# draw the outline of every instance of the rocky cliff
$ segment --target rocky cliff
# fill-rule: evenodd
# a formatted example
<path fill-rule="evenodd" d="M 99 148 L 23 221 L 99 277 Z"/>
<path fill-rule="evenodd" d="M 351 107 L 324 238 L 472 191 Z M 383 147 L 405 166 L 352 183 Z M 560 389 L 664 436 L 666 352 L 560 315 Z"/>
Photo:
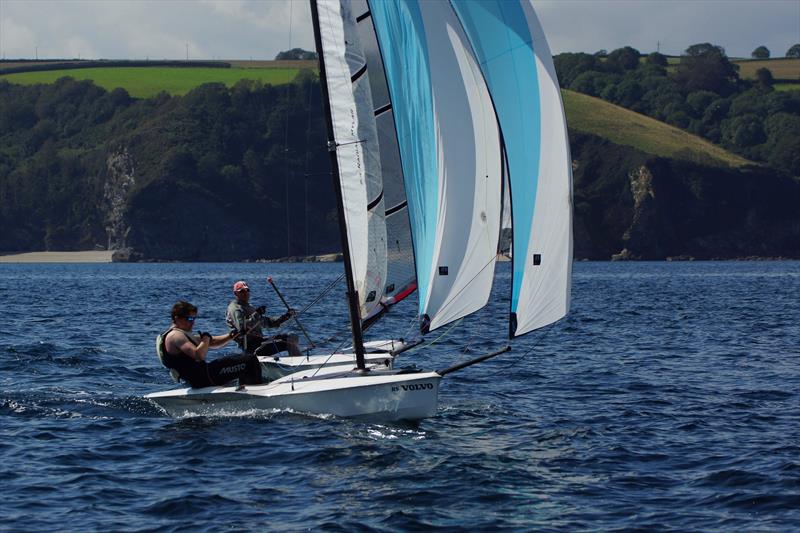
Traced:
<path fill-rule="evenodd" d="M 725 259 L 756 257 L 777 257 L 800 258 L 800 180 L 765 167 L 754 166 L 739 170 L 707 166 L 696 163 L 653 157 L 630 148 L 614 145 L 598 137 L 572 133 L 575 177 L 576 217 L 575 258 L 606 259 L 642 259 L 661 260 L 670 258 Z"/>

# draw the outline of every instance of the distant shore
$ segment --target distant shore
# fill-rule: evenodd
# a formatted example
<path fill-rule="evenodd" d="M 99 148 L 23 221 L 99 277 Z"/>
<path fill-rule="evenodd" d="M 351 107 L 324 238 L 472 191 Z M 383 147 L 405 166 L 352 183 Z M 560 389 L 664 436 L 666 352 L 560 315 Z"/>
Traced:
<path fill-rule="evenodd" d="M 55 252 L 56 251 L 43 252 L 11 253 L 0 252 L 0 263 L 114 263 L 113 256 L 118 251 L 91 250 L 87 251 Z M 310 256 L 296 256 L 273 259 L 244 260 L 240 262 L 271 263 L 301 263 L 318 262 L 322 263 L 343 261 L 341 253 L 333 253 Z M 794 259 L 783 257 L 766 257 L 751 256 L 747 257 L 720 259 L 706 259 L 702 261 L 785 261 Z M 678 256 L 654 261 L 679 262 L 691 262 L 697 259 L 687 256 Z M 497 257 L 497 262 L 507 262 L 511 260 L 508 256 L 500 253 Z M 596 261 L 602 262 L 610 260 L 592 260 L 584 258 L 575 258 L 575 262 Z M 127 258 L 118 254 L 117 262 L 128 262 Z M 620 261 L 620 257 L 611 258 L 612 262 Z M 635 260 L 625 259 L 621 262 L 638 262 Z M 181 261 L 168 261 L 172 262 L 183 262 Z"/>
<path fill-rule="evenodd" d="M 58 252 L 36 252 L 5 254 L 0 254 L 0 263 L 111 263 L 114 251 L 102 251 L 92 250 L 90 251 Z"/>

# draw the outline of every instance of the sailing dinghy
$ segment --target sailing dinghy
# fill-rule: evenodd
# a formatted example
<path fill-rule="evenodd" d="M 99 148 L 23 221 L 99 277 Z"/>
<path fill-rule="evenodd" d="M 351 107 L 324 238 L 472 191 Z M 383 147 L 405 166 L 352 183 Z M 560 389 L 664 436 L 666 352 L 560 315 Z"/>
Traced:
<path fill-rule="evenodd" d="M 265 409 L 291 409 L 299 412 L 392 420 L 425 418 L 436 414 L 440 381 L 445 375 L 508 351 L 510 346 L 440 371 L 423 371 L 367 362 L 363 331 L 416 290 L 419 302 L 416 312 L 423 335 L 481 309 L 488 301 L 494 277 L 504 193 L 511 207 L 513 257 L 509 317 L 510 340 L 557 321 L 568 313 L 572 262 L 572 178 L 566 125 L 551 53 L 529 0 L 422 1 L 418 0 L 310 0 L 314 26 L 342 242 L 353 347 L 354 363 L 316 366 L 291 373 L 265 385 L 171 390 L 146 396 L 172 415 L 213 415 Z"/>

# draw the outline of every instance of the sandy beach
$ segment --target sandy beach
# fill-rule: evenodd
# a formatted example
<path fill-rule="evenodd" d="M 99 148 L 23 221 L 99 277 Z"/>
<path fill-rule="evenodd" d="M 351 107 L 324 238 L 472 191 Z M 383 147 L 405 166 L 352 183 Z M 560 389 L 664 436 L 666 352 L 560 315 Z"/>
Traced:
<path fill-rule="evenodd" d="M 0 263 L 108 263 L 112 262 L 113 251 L 100 251 L 93 250 L 89 251 L 63 252 L 33 252 L 25 253 L 0 255 Z"/>

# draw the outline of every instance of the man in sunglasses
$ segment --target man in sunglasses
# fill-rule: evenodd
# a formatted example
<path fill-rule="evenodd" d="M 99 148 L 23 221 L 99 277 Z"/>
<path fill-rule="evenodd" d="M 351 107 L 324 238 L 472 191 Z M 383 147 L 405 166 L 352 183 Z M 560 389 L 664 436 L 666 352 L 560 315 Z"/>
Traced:
<path fill-rule="evenodd" d="M 163 346 L 158 346 L 162 361 L 166 367 L 176 371 L 181 379 L 189 383 L 191 387 L 196 388 L 221 385 L 238 378 L 240 386 L 262 383 L 261 368 L 257 358 L 252 355 L 241 355 L 227 356 L 207 363 L 206 356 L 209 349 L 222 347 L 238 334 L 237 330 L 232 330 L 229 334 L 214 336 L 207 332 L 193 333 L 193 329 L 197 316 L 197 307 L 185 301 L 178 301 L 172 308 L 172 326 L 163 337 Z"/>
<path fill-rule="evenodd" d="M 262 327 L 271 328 L 277 328 L 296 314 L 295 309 L 290 309 L 281 316 L 273 318 L 266 315 L 266 306 L 255 308 L 249 303 L 250 293 L 249 287 L 245 281 L 239 280 L 233 286 L 234 299 L 229 303 L 226 314 L 226 322 L 229 327 L 246 333 L 237 338 L 237 343 L 245 352 L 263 356 L 273 355 L 282 351 L 287 351 L 292 356 L 303 356 L 298 346 L 298 339 L 297 335 L 282 334 L 271 336 L 264 336 Z"/>

